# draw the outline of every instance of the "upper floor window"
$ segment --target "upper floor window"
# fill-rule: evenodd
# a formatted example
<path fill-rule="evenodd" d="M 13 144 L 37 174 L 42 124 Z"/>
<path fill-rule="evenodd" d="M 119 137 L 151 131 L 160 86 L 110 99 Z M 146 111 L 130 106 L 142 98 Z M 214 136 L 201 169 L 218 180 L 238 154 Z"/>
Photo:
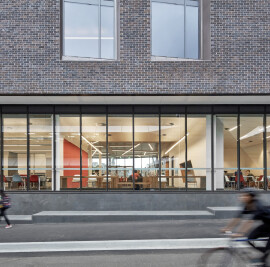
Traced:
<path fill-rule="evenodd" d="M 152 55 L 159 57 L 166 57 L 190 59 L 199 59 L 200 57 L 200 0 L 152 0 Z"/>
<path fill-rule="evenodd" d="M 63 56 L 68 57 L 96 58 L 109 59 L 116 59 L 115 46 L 115 0 L 63 0 Z"/>

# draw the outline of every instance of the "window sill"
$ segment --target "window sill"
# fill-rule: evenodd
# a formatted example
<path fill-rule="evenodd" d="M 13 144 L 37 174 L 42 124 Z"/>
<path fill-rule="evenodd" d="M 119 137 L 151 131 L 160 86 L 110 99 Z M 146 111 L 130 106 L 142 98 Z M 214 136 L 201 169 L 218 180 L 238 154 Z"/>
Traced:
<path fill-rule="evenodd" d="M 179 62 L 177 61 L 184 62 L 188 61 L 195 62 L 193 61 L 198 62 L 212 61 L 209 59 L 192 59 L 180 58 L 168 57 L 152 56 L 151 59 L 151 61 L 159 61 L 157 62 L 164 61 L 175 61 Z"/>
<path fill-rule="evenodd" d="M 116 59 L 112 59 L 96 58 L 80 57 L 64 56 L 62 56 L 61 61 L 68 61 L 83 62 L 87 62 L 104 61 L 117 61 Z"/>

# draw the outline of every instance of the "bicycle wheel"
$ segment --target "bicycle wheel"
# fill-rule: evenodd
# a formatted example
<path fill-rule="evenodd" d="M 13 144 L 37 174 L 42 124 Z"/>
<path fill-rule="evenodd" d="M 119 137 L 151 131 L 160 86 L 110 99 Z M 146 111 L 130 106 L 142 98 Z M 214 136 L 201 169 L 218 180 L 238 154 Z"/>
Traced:
<path fill-rule="evenodd" d="M 247 265 L 241 260 L 241 258 L 236 255 L 231 249 L 227 248 L 216 248 L 208 251 L 202 255 L 199 261 L 199 266 L 202 267 L 224 267 L 228 266 L 233 267 L 243 267 Z"/>

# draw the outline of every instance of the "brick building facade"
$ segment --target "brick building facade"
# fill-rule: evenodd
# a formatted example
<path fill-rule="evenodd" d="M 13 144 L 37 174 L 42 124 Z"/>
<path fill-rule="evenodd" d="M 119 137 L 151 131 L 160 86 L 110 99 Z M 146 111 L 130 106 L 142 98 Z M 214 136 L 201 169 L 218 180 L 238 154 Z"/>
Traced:
<path fill-rule="evenodd" d="M 102 61 L 74 62 L 61 60 L 61 1 L 20 0 L 3 2 L 1 6 L 1 80 L 0 95 L 7 95 L 163 95 L 194 95 L 253 94 L 269 94 L 269 50 L 270 46 L 269 27 L 269 18 L 270 12 L 269 1 L 265 0 L 245 1 L 211 0 L 211 55 L 211 60 L 179 61 L 151 61 L 151 5 L 150 0 L 125 1 L 119 0 L 118 4 L 119 24 L 119 48 L 118 59 L 113 61 Z"/>

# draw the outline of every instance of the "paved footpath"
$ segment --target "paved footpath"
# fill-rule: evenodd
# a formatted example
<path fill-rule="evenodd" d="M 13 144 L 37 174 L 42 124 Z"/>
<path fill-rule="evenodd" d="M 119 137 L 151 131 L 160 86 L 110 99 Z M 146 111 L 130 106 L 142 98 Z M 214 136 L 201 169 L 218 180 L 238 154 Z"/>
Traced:
<path fill-rule="evenodd" d="M 5 229 L 3 222 L 0 226 L 0 266 L 11 267 L 52 267 L 56 266 L 71 267 L 83 267 L 87 266 L 96 267 L 154 267 L 175 266 L 192 267 L 198 266 L 198 261 L 202 253 L 208 248 L 228 245 L 228 239 L 219 234 L 219 229 L 226 224 L 229 220 L 215 220 L 210 220 L 157 221 L 137 222 L 92 223 L 70 224 L 19 224 L 10 229 Z M 240 246 L 246 246 L 244 243 Z"/>
<path fill-rule="evenodd" d="M 114 240 L 170 239 L 208 238 L 220 238 L 219 229 L 223 227 L 229 220 L 218 220 L 212 219 L 210 220 L 192 220 L 170 221 L 157 221 L 135 222 L 92 223 L 81 223 L 77 224 L 73 223 L 59 224 L 18 224 L 10 229 L 5 229 L 3 222 L 1 222 L 0 229 L 0 243 L 13 242 L 42 242 L 65 241 L 91 241 Z"/>

